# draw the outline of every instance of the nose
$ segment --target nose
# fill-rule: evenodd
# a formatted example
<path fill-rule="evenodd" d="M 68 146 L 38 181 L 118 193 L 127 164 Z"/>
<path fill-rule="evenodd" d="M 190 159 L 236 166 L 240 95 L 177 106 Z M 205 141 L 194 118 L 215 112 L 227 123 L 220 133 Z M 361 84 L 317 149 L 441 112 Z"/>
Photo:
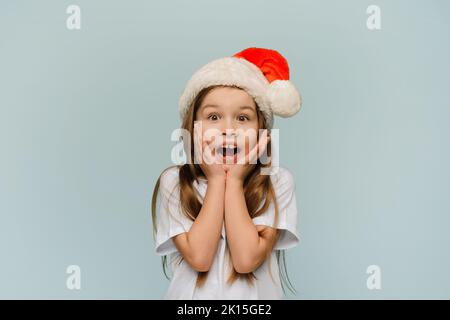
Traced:
<path fill-rule="evenodd" d="M 227 128 L 223 130 L 222 131 L 222 135 L 224 138 L 227 137 L 235 137 L 237 134 L 234 128 Z"/>
<path fill-rule="evenodd" d="M 237 142 L 237 136 L 235 130 L 230 130 L 232 129 L 228 128 L 228 132 L 224 131 L 223 133 L 222 131 L 222 143 L 233 144 Z"/>
<path fill-rule="evenodd" d="M 223 136 L 231 136 L 236 135 L 236 131 L 235 124 L 230 120 L 222 122 L 222 126 L 221 131 Z"/>

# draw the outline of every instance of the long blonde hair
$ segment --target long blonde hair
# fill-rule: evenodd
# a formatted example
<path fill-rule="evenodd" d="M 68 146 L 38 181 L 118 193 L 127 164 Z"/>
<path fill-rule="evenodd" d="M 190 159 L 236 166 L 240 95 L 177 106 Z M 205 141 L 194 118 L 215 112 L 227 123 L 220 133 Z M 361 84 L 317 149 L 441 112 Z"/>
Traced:
<path fill-rule="evenodd" d="M 152 213 L 153 231 L 154 237 L 157 231 L 156 214 L 157 197 L 159 189 L 160 179 L 164 172 L 173 167 L 178 167 L 179 171 L 179 196 L 183 213 L 193 222 L 198 215 L 202 206 L 197 196 L 198 193 L 193 184 L 199 177 L 206 178 L 199 164 L 187 163 L 186 164 L 167 168 L 162 172 L 157 181 L 153 193 L 151 207 Z M 261 168 L 266 167 L 270 167 L 272 163 L 263 164 L 258 160 L 244 181 L 244 193 L 247 207 L 249 214 L 252 219 L 264 213 L 269 207 L 271 201 L 273 201 L 275 210 L 275 225 L 278 218 L 279 211 L 275 192 L 269 175 L 263 175 L 259 174 Z M 193 146 L 193 138 L 195 115 L 202 102 L 208 93 L 215 88 L 220 87 L 225 87 L 222 85 L 208 87 L 202 90 L 195 98 L 182 122 L 182 129 L 188 130 L 191 138 L 190 145 Z M 287 272 L 284 250 L 277 250 L 276 254 L 278 262 L 283 291 L 284 291 L 284 281 L 291 291 L 296 292 L 290 281 Z M 231 273 L 226 283 L 232 284 L 238 278 L 244 278 L 251 286 L 256 278 L 253 272 L 245 274 L 237 273 L 233 266 L 231 266 Z M 196 286 L 201 287 L 205 282 L 208 275 L 208 271 L 204 272 L 198 272 Z M 259 129 L 267 129 L 265 118 L 257 106 Z M 188 148 L 188 142 L 184 140 L 184 147 L 185 151 L 190 153 L 192 159 L 194 159 L 194 148 Z M 168 279 L 170 279 L 167 275 L 167 256 L 162 256 L 162 262 L 164 273 Z M 271 150 L 271 141 L 269 140 L 267 147 L 267 154 L 270 160 Z M 266 259 L 271 257 L 271 251 L 266 252 Z"/>

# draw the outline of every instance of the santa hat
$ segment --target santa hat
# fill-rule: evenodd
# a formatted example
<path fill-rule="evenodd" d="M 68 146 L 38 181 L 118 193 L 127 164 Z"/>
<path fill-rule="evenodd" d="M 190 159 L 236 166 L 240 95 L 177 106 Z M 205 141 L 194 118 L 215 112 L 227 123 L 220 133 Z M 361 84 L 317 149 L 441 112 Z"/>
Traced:
<path fill-rule="evenodd" d="M 246 91 L 249 95 L 253 97 L 266 120 L 268 128 L 271 128 L 273 124 L 273 115 L 284 117 L 290 117 L 296 114 L 300 110 L 301 104 L 301 95 L 289 79 L 289 67 L 287 61 L 281 54 L 274 50 L 261 48 L 248 48 L 230 57 L 225 57 L 212 61 L 205 65 L 196 72 L 194 74 L 188 82 L 179 100 L 179 110 L 181 118 L 184 118 L 191 104 L 200 91 L 205 88 L 215 85 L 221 85 L 236 86 Z"/>

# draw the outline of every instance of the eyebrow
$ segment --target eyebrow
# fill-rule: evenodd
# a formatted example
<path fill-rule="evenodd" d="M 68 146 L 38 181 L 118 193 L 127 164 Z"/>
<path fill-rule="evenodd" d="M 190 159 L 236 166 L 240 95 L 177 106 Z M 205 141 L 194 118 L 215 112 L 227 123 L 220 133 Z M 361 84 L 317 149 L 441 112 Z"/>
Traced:
<path fill-rule="evenodd" d="M 202 109 L 211 108 L 218 108 L 218 105 L 208 104 L 203 106 L 202 105 Z"/>
<path fill-rule="evenodd" d="M 243 109 L 248 109 L 252 111 L 256 111 L 255 110 L 253 107 L 249 106 L 242 106 L 240 107 L 241 111 Z"/>
<path fill-rule="evenodd" d="M 202 107 L 203 110 L 207 108 L 217 108 L 220 106 L 213 104 L 207 104 Z M 239 108 L 240 110 L 247 109 L 252 110 L 250 111 L 255 111 L 255 109 L 254 108 L 250 106 L 244 105 L 245 106 L 240 106 Z"/>

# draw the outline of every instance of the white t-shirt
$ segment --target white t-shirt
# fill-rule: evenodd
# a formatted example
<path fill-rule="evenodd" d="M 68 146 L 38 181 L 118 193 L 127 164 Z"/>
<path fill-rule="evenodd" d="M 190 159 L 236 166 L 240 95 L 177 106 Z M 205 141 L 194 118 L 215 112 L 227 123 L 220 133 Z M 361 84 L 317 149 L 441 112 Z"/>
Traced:
<path fill-rule="evenodd" d="M 297 245 L 300 241 L 297 229 L 297 212 L 294 177 L 287 169 L 280 167 L 271 177 L 278 203 L 279 215 L 276 228 L 281 230 L 281 234 L 271 253 L 271 258 L 266 260 L 253 272 L 256 277 L 251 285 L 244 279 L 239 278 L 231 285 L 227 284 L 227 280 L 231 272 L 230 268 L 228 248 L 224 223 L 223 225 L 216 255 L 208 273 L 206 281 L 203 286 L 196 288 L 197 273 L 184 259 L 179 263 L 181 256 L 173 242 L 172 238 L 177 235 L 189 231 L 193 223 L 182 211 L 180 206 L 178 177 L 179 167 L 169 168 L 161 177 L 159 194 L 160 204 L 157 212 L 156 255 L 168 255 L 168 263 L 173 275 L 165 299 L 201 299 L 205 300 L 216 299 L 234 299 L 238 300 L 255 299 L 283 299 L 283 294 L 280 281 L 278 264 L 276 256 L 276 250 L 288 249 Z M 252 219 L 255 225 L 274 226 L 274 206 L 272 201 L 268 210 L 261 215 Z M 199 192 L 202 200 L 205 196 L 207 185 L 207 179 L 200 179 L 198 183 L 194 181 L 194 186 Z"/>

